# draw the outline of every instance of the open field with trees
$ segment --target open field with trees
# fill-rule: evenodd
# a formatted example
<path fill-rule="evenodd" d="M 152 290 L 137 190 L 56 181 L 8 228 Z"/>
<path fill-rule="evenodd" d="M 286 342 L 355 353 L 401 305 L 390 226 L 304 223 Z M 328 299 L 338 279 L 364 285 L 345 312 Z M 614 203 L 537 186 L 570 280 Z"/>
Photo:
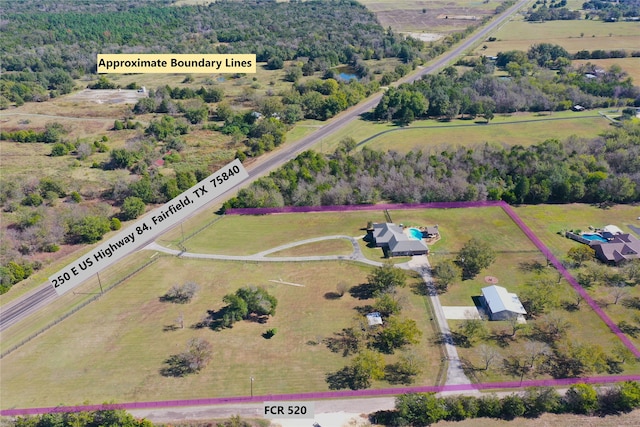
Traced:
<path fill-rule="evenodd" d="M 380 302 L 359 300 L 372 269 L 348 263 L 256 263 L 189 260 L 161 256 L 152 267 L 144 270 L 3 360 L 3 389 L 12 390 L 12 403 L 18 407 L 60 403 L 73 404 L 86 400 L 144 400 L 219 395 L 246 394 L 248 385 L 239 378 L 255 376 L 255 394 L 326 389 L 325 374 L 333 373 L 332 384 L 350 387 L 342 374 L 360 358 L 346 358 L 327 349 L 322 342 L 327 338 L 346 338 L 338 333 L 355 325 L 356 307 Z M 408 225 L 438 225 L 443 237 L 431 247 L 430 261 L 433 267 L 454 257 L 472 236 L 488 244 L 496 254 L 495 261 L 472 280 L 454 280 L 440 297 L 443 305 L 473 305 L 473 297 L 479 295 L 486 274 L 495 276 L 509 291 L 518 293 L 526 308 L 537 315 L 523 326 L 504 321 L 478 326 L 465 321 L 450 321 L 471 376 L 479 381 L 507 380 L 520 377 L 539 378 L 562 375 L 561 371 L 517 370 L 503 361 L 520 363 L 533 345 L 540 343 L 540 359 L 550 357 L 550 367 L 577 351 L 588 341 L 606 368 L 599 365 L 585 365 L 567 374 L 623 368 L 626 374 L 639 369 L 630 363 L 602 321 L 584 304 L 575 301 L 574 293 L 564 281 L 557 283 L 557 274 L 545 266 L 546 260 L 499 208 L 468 209 L 390 210 L 392 220 Z M 273 229 L 284 230 L 288 241 L 328 234 L 358 235 L 366 221 L 384 221 L 382 212 L 284 214 L 260 216 L 227 216 L 185 242 L 192 252 L 252 253 L 287 242 L 279 235 L 269 235 Z M 420 280 L 410 277 L 406 288 L 398 288 L 396 297 L 403 307 L 403 318 L 416 320 L 422 343 L 410 350 L 411 357 L 421 361 L 416 381 L 433 384 L 440 360 L 437 335 L 434 335 Z M 223 297 L 248 284 L 262 286 L 277 298 L 277 311 L 264 324 L 248 321 L 236 322 L 233 327 L 214 330 L 206 326 L 224 306 Z M 613 207 L 609 212 L 577 204 L 572 209 L 537 206 L 519 208 L 530 227 L 536 231 L 535 212 L 559 218 L 604 219 L 627 218 L 634 208 L 630 206 Z M 195 374 L 178 377 L 160 375 L 171 355 L 183 355 L 188 342 L 197 337 L 211 344 L 212 360 Z M 35 379 L 34 390 L 17 385 L 24 377 L 26 367 L 43 373 L 42 380 L 55 381 L 61 389 L 54 403 Z M 186 282 L 198 284 L 189 303 L 175 304 L 166 296 Z M 385 364 L 407 363 L 403 351 L 383 356 Z M 125 382 L 98 381 L 105 371 L 118 373 L 113 378 L 128 378 Z M 359 293 L 348 293 L 338 285 L 347 278 L 347 286 L 355 286 Z M 554 233 L 541 227 L 540 237 L 546 242 Z M 305 285 L 301 287 L 271 283 L 271 279 Z M 223 251 L 221 234 L 232 249 Z M 374 380 L 370 386 L 380 387 L 387 383 Z M 381 338 L 371 337 L 373 345 L 381 345 Z M 491 362 L 485 361 L 490 348 L 494 355 Z M 101 383 L 101 390 L 92 389 L 92 383 Z M 564 339 L 565 334 L 573 339 L 570 346 Z M 46 347 L 49 358 L 39 357 Z M 549 327 L 560 327 L 559 332 L 549 332 Z M 217 247 L 205 244 L 219 240 Z M 284 377 L 277 366 L 288 372 Z M 490 369 L 480 369 L 488 362 Z"/>
<path fill-rule="evenodd" d="M 126 198 L 135 196 L 149 206 L 170 199 L 188 184 L 236 157 L 255 157 L 286 142 L 287 132 L 292 140 L 304 134 L 295 130 L 294 123 L 303 120 L 325 120 L 376 91 L 383 77 L 387 83 L 405 75 L 416 65 L 443 52 L 455 39 L 429 46 L 384 29 L 369 10 L 354 2 L 333 2 L 331 7 L 318 7 L 316 3 L 239 3 L 193 4 L 182 7 L 169 7 L 165 3 L 116 1 L 103 8 L 71 2 L 25 2 L 8 4 L 4 11 L 7 18 L 2 53 L 3 72 L 0 81 L 0 109 L 4 109 L 2 143 L 9 155 L 2 181 L 3 224 L 14 225 L 19 212 L 43 217 L 45 222 L 61 213 L 50 205 L 74 201 L 83 216 L 99 205 L 102 219 L 132 219 L 121 209 Z M 256 53 L 259 66 L 256 75 L 119 75 L 95 77 L 95 52 L 105 53 L 124 50 L 143 52 Z M 14 230 L 1 230 L 8 243 L 2 253 L 1 266 L 13 261 L 28 269 L 41 267 L 35 260 L 47 262 L 56 256 L 43 254 L 42 249 L 68 250 L 69 239 L 57 232 L 47 246 L 38 241 L 26 247 L 14 242 L 26 238 L 20 226 L 16 237 Z M 32 178 L 43 173 L 59 181 L 65 191 L 57 199 L 41 194 L 45 201 L 37 214 L 30 208 L 15 208 L 37 188 Z M 104 97 L 90 93 L 121 90 L 131 104 Z M 2 270 L 2 291 L 19 281 Z M 152 35 L 136 29 L 149 27 L 149 20 L 159 20 Z M 24 205 L 38 208 L 39 200 L 31 200 Z M 308 37 L 310 33 L 327 35 L 321 39 Z M 88 85 L 92 90 L 75 92 Z M 26 234 L 35 235 L 34 226 Z M 117 9 L 118 20 L 112 20 Z"/>
<path fill-rule="evenodd" d="M 270 264 L 211 262 L 162 257 L 152 268 L 146 269 L 52 329 L 3 359 L 2 406 L 36 406 L 90 402 L 171 399 L 193 397 L 245 395 L 249 394 L 249 377 L 254 376 L 254 394 L 284 393 L 299 391 L 326 390 L 325 374 L 339 369 L 350 360 L 327 349 L 322 340 L 351 325 L 359 313 L 353 308 L 364 304 L 346 292 L 343 297 L 327 299 L 325 293 L 335 293 L 339 282 L 346 281 L 349 286 L 364 284 L 370 269 L 347 263 L 282 263 Z M 248 321 L 237 322 L 229 329 L 194 328 L 207 314 L 207 310 L 219 310 L 223 305 L 222 296 L 248 284 L 262 286 L 278 299 L 276 314 L 264 324 Z M 163 376 L 159 373 L 169 356 L 182 352 L 191 338 L 205 338 L 212 346 L 212 360 L 199 373 L 183 377 Z M 424 298 L 406 288 L 398 290 L 403 302 L 405 316 L 415 319 L 425 338 L 432 333 Z M 433 384 L 440 361 L 439 349 L 424 342 L 413 350 L 424 368 L 416 380 L 423 384 Z M 190 303 L 178 304 L 159 300 L 173 286 L 188 281 L 197 282 L 198 290 Z M 268 279 L 280 279 L 305 286 L 301 287 L 270 283 Z M 260 336 L 272 327 L 278 331 L 271 339 Z M 399 354 L 385 356 L 387 363 L 394 363 Z M 374 381 L 373 387 L 381 387 L 385 382 Z M 56 384 L 56 394 L 50 392 L 52 382 Z M 23 381 L 26 377 L 33 378 L 28 384 Z"/>

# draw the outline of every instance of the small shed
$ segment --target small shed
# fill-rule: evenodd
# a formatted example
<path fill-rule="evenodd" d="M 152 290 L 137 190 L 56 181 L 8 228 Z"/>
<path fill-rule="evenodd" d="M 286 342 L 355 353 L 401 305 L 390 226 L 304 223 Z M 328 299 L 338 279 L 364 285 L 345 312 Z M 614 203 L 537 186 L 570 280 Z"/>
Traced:
<path fill-rule="evenodd" d="M 482 303 L 491 321 L 492 320 L 506 320 L 513 317 L 516 317 L 527 314 L 524 308 L 517 295 L 513 293 L 509 293 L 506 288 L 497 285 L 494 285 L 482 288 Z"/>
<path fill-rule="evenodd" d="M 382 325 L 383 323 L 381 315 L 379 312 L 373 312 L 366 315 L 366 316 L 369 326 Z"/>

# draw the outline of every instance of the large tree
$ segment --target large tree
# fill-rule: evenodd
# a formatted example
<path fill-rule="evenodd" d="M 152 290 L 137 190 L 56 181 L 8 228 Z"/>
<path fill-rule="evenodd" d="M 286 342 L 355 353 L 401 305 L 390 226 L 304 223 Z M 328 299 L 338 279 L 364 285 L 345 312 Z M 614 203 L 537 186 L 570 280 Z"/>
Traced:
<path fill-rule="evenodd" d="M 401 348 L 409 344 L 417 344 L 422 334 L 418 328 L 415 320 L 411 319 L 401 320 L 394 316 L 387 319 L 385 326 L 378 332 L 375 338 L 375 346 L 384 353 L 393 353 L 395 349 Z"/>
<path fill-rule="evenodd" d="M 462 270 L 463 279 L 470 279 L 476 276 L 482 269 L 486 268 L 494 262 L 496 257 L 495 253 L 488 243 L 474 237 L 467 242 L 460 251 L 456 259 L 457 263 L 461 266 Z"/>
<path fill-rule="evenodd" d="M 404 287 L 406 284 L 406 275 L 405 271 L 395 267 L 391 262 L 388 262 L 383 265 L 375 269 L 367 278 L 367 282 L 370 288 L 372 295 L 376 296 L 392 290 L 397 287 Z"/>
<path fill-rule="evenodd" d="M 434 269 L 434 273 L 436 280 L 436 286 L 438 290 L 443 292 L 447 290 L 449 285 L 461 277 L 461 270 L 453 261 L 449 260 L 445 260 L 436 265 Z"/>

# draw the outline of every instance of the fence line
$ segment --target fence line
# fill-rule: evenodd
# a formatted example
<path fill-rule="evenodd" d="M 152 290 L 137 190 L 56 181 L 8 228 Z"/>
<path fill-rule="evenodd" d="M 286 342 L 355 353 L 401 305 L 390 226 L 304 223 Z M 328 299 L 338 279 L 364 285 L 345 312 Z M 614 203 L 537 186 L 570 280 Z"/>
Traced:
<path fill-rule="evenodd" d="M 28 342 L 40 335 L 78 311 L 99 298 L 105 293 L 133 276 L 156 261 L 157 257 L 148 261 L 144 264 L 124 277 L 118 280 L 109 286 L 105 288 L 103 293 L 99 293 L 90 298 L 55 320 L 21 341 L 17 344 L 6 350 L 0 355 L 0 360 Z"/>

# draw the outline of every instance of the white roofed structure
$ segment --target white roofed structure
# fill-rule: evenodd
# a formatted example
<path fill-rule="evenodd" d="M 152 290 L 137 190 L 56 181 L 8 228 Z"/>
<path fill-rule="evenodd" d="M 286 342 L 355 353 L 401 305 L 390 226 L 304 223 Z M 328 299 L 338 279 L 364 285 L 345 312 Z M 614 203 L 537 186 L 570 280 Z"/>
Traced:
<path fill-rule="evenodd" d="M 513 293 L 509 293 L 506 288 L 497 285 L 493 285 L 483 288 L 482 289 L 483 303 L 491 320 L 505 320 L 514 316 L 518 316 L 526 314 L 526 310 L 524 308 L 517 295 Z"/>

